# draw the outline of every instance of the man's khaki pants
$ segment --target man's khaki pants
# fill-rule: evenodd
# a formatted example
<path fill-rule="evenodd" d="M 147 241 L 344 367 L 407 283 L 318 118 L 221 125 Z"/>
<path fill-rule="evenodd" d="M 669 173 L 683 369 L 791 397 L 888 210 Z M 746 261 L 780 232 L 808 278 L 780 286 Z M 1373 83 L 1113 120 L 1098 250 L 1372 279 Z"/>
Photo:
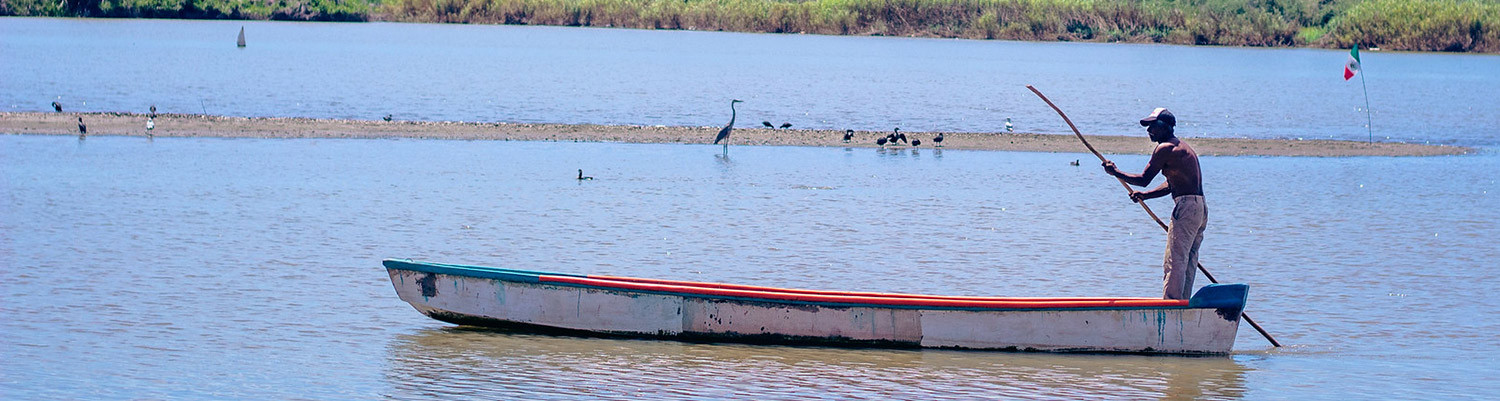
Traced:
<path fill-rule="evenodd" d="M 1164 263 L 1164 299 L 1188 299 L 1192 294 L 1193 284 L 1199 257 L 1199 251 L 1206 226 L 1207 212 L 1203 195 L 1185 195 L 1174 198 L 1175 206 L 1168 232 L 1168 238 Z"/>

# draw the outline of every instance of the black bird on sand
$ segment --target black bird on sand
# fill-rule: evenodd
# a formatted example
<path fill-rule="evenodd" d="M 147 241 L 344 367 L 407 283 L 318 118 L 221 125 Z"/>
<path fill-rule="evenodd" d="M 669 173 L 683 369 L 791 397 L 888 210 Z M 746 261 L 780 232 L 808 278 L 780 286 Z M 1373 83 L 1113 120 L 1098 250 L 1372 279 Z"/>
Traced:
<path fill-rule="evenodd" d="M 774 129 L 775 127 L 773 124 L 768 121 L 763 121 L 762 125 L 763 124 L 766 128 L 769 128 Z"/>
<path fill-rule="evenodd" d="M 578 171 L 578 175 L 577 179 L 580 180 L 594 180 L 594 177 L 590 176 L 584 176 L 582 171 L 580 168 Z"/>
<path fill-rule="evenodd" d="M 901 133 L 899 127 L 896 127 L 892 136 L 892 143 L 899 141 L 910 143 L 909 142 L 906 135 Z"/>
<path fill-rule="evenodd" d="M 920 146 L 921 142 L 919 139 L 914 139 L 912 140 L 911 141 L 911 145 L 915 147 Z"/>
<path fill-rule="evenodd" d="M 80 133 L 80 137 L 86 136 L 87 132 L 87 128 L 81 117 L 79 117 L 78 120 L 78 129 Z"/>
<path fill-rule="evenodd" d="M 51 104 L 55 111 L 56 112 L 62 112 L 63 110 L 62 106 L 59 102 L 55 101 L 51 103 Z"/>
<path fill-rule="evenodd" d="M 383 120 L 388 122 L 393 120 L 393 115 L 389 114 L 385 116 L 384 115 Z"/>
<path fill-rule="evenodd" d="M 888 137 L 884 137 L 876 139 L 876 144 L 879 146 L 884 147 L 889 141 L 889 135 Z"/>
<path fill-rule="evenodd" d="M 935 143 L 935 147 L 941 147 L 944 140 L 944 135 L 940 132 L 937 136 L 932 139 Z"/>
<path fill-rule="evenodd" d="M 850 129 L 847 129 L 842 139 L 844 141 L 843 142 L 847 143 L 851 141 L 854 134 L 854 130 Z"/>
<path fill-rule="evenodd" d="M 728 143 L 727 139 L 733 130 L 733 126 L 737 113 L 734 107 L 735 103 L 743 102 L 742 100 L 734 99 L 731 102 L 731 108 L 732 114 L 730 122 L 718 133 L 713 143 L 717 145 L 720 141 L 724 141 L 723 148 L 724 154 L 727 155 L 727 151 Z"/>
<path fill-rule="evenodd" d="M 788 122 L 787 123 L 783 123 L 780 127 L 782 129 L 787 129 L 793 126 L 792 125 L 792 124 Z"/>
<path fill-rule="evenodd" d="M 156 112 L 157 110 L 155 104 L 151 105 L 149 109 L 150 113 L 150 117 L 154 119 L 155 116 L 156 118 Z"/>

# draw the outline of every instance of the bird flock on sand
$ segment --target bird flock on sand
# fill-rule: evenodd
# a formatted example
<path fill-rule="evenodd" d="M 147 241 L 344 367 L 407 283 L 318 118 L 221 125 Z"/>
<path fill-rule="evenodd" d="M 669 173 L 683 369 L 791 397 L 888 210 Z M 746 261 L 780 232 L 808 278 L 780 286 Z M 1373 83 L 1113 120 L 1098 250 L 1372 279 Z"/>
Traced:
<path fill-rule="evenodd" d="M 919 139 L 900 132 L 900 128 L 896 127 L 886 136 L 875 139 L 874 144 L 882 148 L 889 146 L 906 146 L 919 147 L 923 142 Z M 737 116 L 735 105 L 744 101 L 734 98 L 730 103 L 731 109 L 731 120 L 718 133 L 712 142 L 716 144 L 723 144 L 723 154 L 727 155 L 728 150 L 729 138 L 733 131 L 734 123 Z M 769 121 L 762 121 L 762 125 L 768 129 L 788 129 L 793 126 L 788 122 L 778 126 Z M 841 139 L 843 143 L 851 143 L 856 133 L 853 129 L 845 129 Z M 945 139 L 944 134 L 940 132 L 930 139 L 934 147 L 942 147 Z M 1005 125 L 1006 132 L 1013 132 L 1013 126 L 1010 118 L 1006 118 Z"/>

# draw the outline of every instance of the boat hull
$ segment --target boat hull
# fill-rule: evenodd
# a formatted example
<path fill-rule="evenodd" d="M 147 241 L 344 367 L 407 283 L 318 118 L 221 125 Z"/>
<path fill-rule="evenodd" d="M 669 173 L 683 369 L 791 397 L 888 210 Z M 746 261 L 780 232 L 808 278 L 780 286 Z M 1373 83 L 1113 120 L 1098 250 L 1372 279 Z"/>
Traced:
<path fill-rule="evenodd" d="M 399 297 L 427 316 L 457 324 L 560 332 L 576 334 L 741 342 L 944 348 L 1029 351 L 1224 354 L 1232 349 L 1245 296 L 1244 285 L 1220 286 L 1214 299 L 1178 307 L 1098 307 L 1006 308 L 942 307 L 755 299 L 750 297 L 675 293 L 538 281 L 521 271 L 457 269 L 442 265 L 387 260 L 386 266 Z"/>

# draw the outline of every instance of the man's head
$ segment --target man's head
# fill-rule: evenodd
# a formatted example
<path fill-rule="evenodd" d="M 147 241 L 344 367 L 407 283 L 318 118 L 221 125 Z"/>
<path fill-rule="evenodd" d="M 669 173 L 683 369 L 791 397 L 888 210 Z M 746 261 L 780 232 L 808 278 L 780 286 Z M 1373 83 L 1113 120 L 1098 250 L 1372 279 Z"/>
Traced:
<path fill-rule="evenodd" d="M 1156 108 L 1151 114 L 1140 120 L 1140 124 L 1147 128 L 1148 133 L 1153 141 L 1158 143 L 1167 141 L 1174 137 L 1175 117 L 1171 112 L 1164 108 Z"/>

